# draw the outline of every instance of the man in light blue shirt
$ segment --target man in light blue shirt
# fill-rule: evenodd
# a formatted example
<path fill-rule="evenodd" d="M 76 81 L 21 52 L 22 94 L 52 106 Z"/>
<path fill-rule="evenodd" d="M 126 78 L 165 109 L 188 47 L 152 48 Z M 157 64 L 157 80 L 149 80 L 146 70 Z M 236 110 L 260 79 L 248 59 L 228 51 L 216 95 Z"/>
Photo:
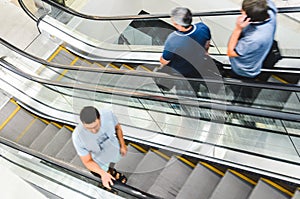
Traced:
<path fill-rule="evenodd" d="M 103 110 L 99 111 L 95 108 L 91 106 L 87 106 L 82 109 L 80 113 L 80 117 L 81 123 L 76 127 L 72 135 L 72 139 L 76 150 L 86 168 L 90 170 L 93 174 L 97 174 L 101 177 L 102 183 L 105 187 L 110 189 L 110 185 L 113 185 L 113 181 L 111 181 L 116 179 L 108 172 L 110 163 L 115 163 L 119 161 L 121 157 L 126 155 L 127 151 L 127 147 L 123 138 L 123 134 L 122 129 L 115 116 L 110 110 Z M 121 175 L 120 172 L 118 178 Z"/>
<path fill-rule="evenodd" d="M 261 72 L 262 65 L 273 43 L 276 27 L 276 16 L 277 10 L 275 4 L 270 0 L 243 0 L 241 14 L 237 19 L 235 28 L 229 40 L 228 44 L 227 55 L 229 56 L 234 77 L 246 82 L 254 80 Z M 231 86 L 234 93 L 234 100 L 236 100 L 240 97 L 248 102 L 252 102 L 258 94 L 259 89 L 253 89 L 249 87 Z"/>

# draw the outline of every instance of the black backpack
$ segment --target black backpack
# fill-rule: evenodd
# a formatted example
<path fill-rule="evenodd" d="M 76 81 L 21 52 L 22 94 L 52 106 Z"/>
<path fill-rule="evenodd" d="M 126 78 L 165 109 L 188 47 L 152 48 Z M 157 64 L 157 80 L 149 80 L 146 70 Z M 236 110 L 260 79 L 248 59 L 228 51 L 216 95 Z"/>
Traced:
<path fill-rule="evenodd" d="M 277 62 L 282 59 L 282 57 L 278 46 L 278 42 L 275 40 L 273 40 L 273 42 L 272 46 L 263 63 L 262 68 L 271 69 L 272 69 Z"/>

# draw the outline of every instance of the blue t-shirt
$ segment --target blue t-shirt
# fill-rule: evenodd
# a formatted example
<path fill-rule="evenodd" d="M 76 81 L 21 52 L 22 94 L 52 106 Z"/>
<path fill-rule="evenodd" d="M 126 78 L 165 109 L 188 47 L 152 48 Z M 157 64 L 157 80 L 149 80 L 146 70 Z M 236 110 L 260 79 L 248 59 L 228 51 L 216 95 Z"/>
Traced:
<path fill-rule="evenodd" d="M 181 74 L 186 77 L 200 77 L 200 72 L 199 71 L 201 60 L 198 58 L 203 58 L 206 53 L 204 49 L 206 42 L 211 39 L 210 29 L 203 23 L 201 22 L 192 26 L 192 29 L 186 32 L 175 31 L 168 36 L 164 46 L 164 50 L 162 56 L 164 60 L 170 61 L 168 65 L 177 72 Z"/>
<path fill-rule="evenodd" d="M 230 57 L 231 66 L 233 71 L 240 76 L 253 78 L 260 74 L 261 68 L 262 68 L 262 64 L 270 49 L 272 45 L 274 38 L 276 27 L 276 16 L 277 10 L 275 4 L 270 0 L 268 0 L 269 11 L 268 11 L 270 18 L 264 22 L 256 23 L 252 23 L 245 27 L 242 32 L 237 44 L 235 48 L 235 52 L 240 56 L 236 57 Z"/>
<path fill-rule="evenodd" d="M 115 127 L 118 123 L 118 121 L 114 114 L 110 110 L 106 110 L 102 109 L 104 110 L 99 111 L 101 124 L 99 131 L 95 134 L 85 129 L 81 123 L 77 125 L 72 135 L 73 144 L 79 156 L 85 156 L 91 153 L 92 159 L 104 170 L 108 170 L 108 167 L 111 162 L 117 162 L 120 158 L 120 147 L 118 139 L 116 135 Z"/>

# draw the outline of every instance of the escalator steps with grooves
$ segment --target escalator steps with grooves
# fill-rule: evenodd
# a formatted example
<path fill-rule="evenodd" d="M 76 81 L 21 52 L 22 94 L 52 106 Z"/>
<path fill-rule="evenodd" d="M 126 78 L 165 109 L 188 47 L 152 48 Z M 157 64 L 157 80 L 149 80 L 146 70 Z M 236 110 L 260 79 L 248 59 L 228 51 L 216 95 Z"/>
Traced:
<path fill-rule="evenodd" d="M 243 199 L 247 199 L 252 190 L 254 186 L 245 180 L 234 174 L 228 170 L 227 170 L 225 174 L 218 184 L 211 196 L 210 199 L 230 199 L 234 198 Z"/>
<path fill-rule="evenodd" d="M 167 163 L 168 160 L 155 153 L 150 150 L 149 150 L 142 160 L 139 163 L 133 173 L 129 176 L 127 184 L 137 188 L 143 191 L 147 192 L 148 190 L 153 184 Z"/>
<path fill-rule="evenodd" d="M 188 165 L 184 163 L 174 156 L 168 161 L 168 162 L 154 183 L 151 187 L 147 192 L 164 198 L 175 198 L 181 188 L 192 171 L 194 169 Z"/>
<path fill-rule="evenodd" d="M 134 171 L 139 162 L 144 158 L 145 154 L 145 153 L 137 149 L 130 144 L 128 144 L 127 148 L 128 150 L 126 156 L 121 159 L 115 166 L 115 169 L 121 172 L 128 178 Z"/>
<path fill-rule="evenodd" d="M 248 199 L 264 199 L 268 198 L 280 199 L 286 199 L 290 198 L 290 196 L 280 191 L 279 191 L 269 184 L 262 180 L 259 180 L 256 186 L 255 186 Z"/>
<path fill-rule="evenodd" d="M 296 191 L 292 199 L 300 199 L 300 189 L 296 190 Z"/>
<path fill-rule="evenodd" d="M 29 124 L 31 123 L 34 118 L 34 117 L 29 114 L 24 110 L 23 109 L 19 109 L 14 115 L 12 118 L 6 118 L 8 119 L 6 124 L 1 131 L 1 133 L 0 135 L 5 138 L 12 140 L 16 140 L 20 133 L 24 131 Z"/>
<path fill-rule="evenodd" d="M 42 151 L 48 143 L 49 141 L 53 139 L 56 134 L 59 130 L 59 128 L 50 123 L 47 126 L 39 135 L 32 143 L 32 144 L 28 147 L 37 151 Z"/>
<path fill-rule="evenodd" d="M 179 192 L 176 198 L 180 199 L 183 198 L 194 198 L 209 199 L 210 196 L 219 182 L 222 177 L 221 175 L 209 169 L 201 164 L 197 164 L 197 165 L 192 172 Z"/>
<path fill-rule="evenodd" d="M 71 162 L 76 155 L 77 155 L 71 138 L 67 141 L 67 142 L 56 155 L 55 157 L 59 159 L 67 162 Z"/>
<path fill-rule="evenodd" d="M 35 119 L 34 123 L 29 127 L 24 135 L 19 137 L 18 141 L 17 139 L 16 141 L 20 144 L 24 146 L 29 147 L 30 145 L 38 136 L 43 130 L 44 129 L 46 128 L 47 124 L 41 121 L 42 120 Z"/>
<path fill-rule="evenodd" d="M 188 164 L 174 156 L 174 153 L 162 150 L 146 150 L 135 144 L 131 143 L 128 146 L 128 154 L 116 164 L 115 168 L 125 174 L 128 179 L 127 184 L 141 190 L 163 198 L 179 198 L 224 199 L 230 199 L 234 198 L 243 199 L 262 199 L 269 198 L 284 199 L 291 198 L 292 193 L 266 179 L 260 179 L 257 183 L 238 173 L 232 170 L 228 169 L 225 174 L 205 163 L 198 163 L 196 167 Z M 0 110 L 0 119 L 1 123 L 0 136 L 6 138 L 35 150 L 85 169 L 85 168 L 76 152 L 71 138 L 72 134 L 68 128 L 59 126 L 54 124 L 43 121 L 24 110 L 12 101 L 8 101 Z M 297 189 L 292 199 L 300 199 L 300 191 Z"/>
<path fill-rule="evenodd" d="M 64 127 L 59 130 L 51 141 L 49 141 L 45 148 L 42 151 L 42 153 L 44 153 L 50 156 L 54 156 L 62 149 L 69 139 L 71 139 L 71 131 Z"/>
<path fill-rule="evenodd" d="M 7 119 L 13 112 L 17 107 L 17 105 L 11 102 L 7 102 L 0 110 L 0 125 L 2 126 Z"/>

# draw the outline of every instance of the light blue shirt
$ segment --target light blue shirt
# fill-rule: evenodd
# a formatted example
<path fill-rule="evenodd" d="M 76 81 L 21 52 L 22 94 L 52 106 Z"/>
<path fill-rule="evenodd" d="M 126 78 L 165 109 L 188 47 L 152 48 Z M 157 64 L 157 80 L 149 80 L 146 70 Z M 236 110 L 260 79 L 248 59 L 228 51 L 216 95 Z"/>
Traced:
<path fill-rule="evenodd" d="M 277 9 L 274 3 L 270 0 L 268 0 L 268 4 L 269 8 L 268 12 L 270 17 L 269 19 L 263 22 L 258 23 L 254 22 L 249 25 L 242 30 L 241 36 L 235 48 L 236 53 L 240 56 L 236 57 L 231 57 L 230 60 L 232 69 L 236 74 L 241 76 L 253 78 L 260 74 L 261 68 L 262 68 L 262 64 L 269 51 L 271 47 L 273 42 L 276 29 L 276 17 Z"/>
<path fill-rule="evenodd" d="M 118 123 L 116 116 L 109 110 L 99 110 L 101 125 L 99 131 L 95 134 L 85 129 L 81 123 L 76 127 L 72 135 L 73 144 L 79 156 L 85 156 L 91 153 L 92 158 L 104 171 L 108 170 L 108 167 L 111 162 L 115 163 L 121 158 L 120 153 L 120 147 L 118 139 L 115 131 L 115 127 Z"/>

